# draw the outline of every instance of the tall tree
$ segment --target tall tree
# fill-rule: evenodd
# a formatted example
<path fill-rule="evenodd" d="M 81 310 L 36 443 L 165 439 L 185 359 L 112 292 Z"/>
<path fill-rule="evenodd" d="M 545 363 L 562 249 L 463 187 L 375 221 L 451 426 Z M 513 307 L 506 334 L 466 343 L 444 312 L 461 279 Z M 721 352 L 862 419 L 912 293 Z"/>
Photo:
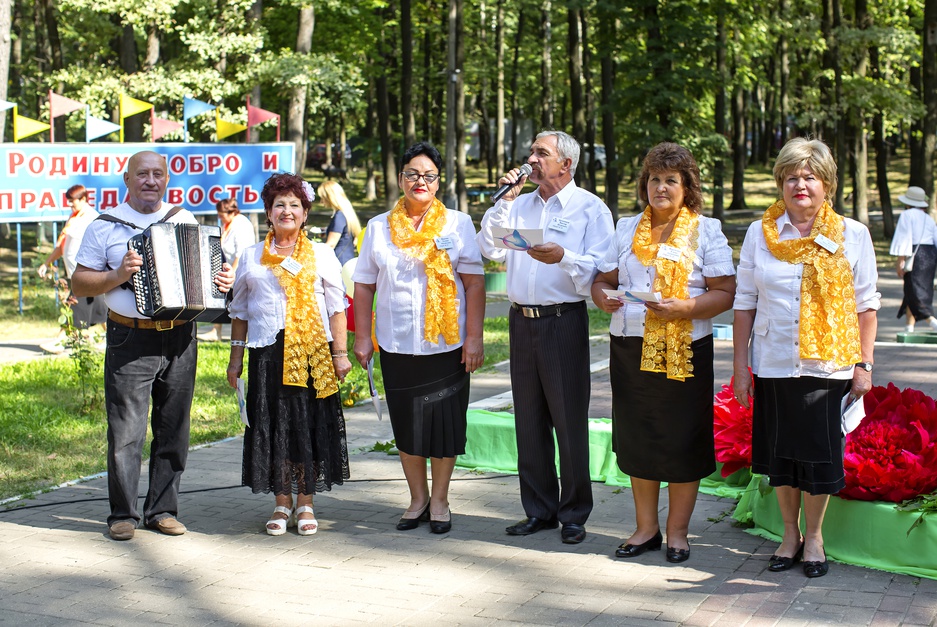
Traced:
<path fill-rule="evenodd" d="M 937 200 L 934 193 L 934 177 L 933 173 L 935 153 L 937 149 L 937 0 L 924 0 L 924 29 L 922 59 L 922 73 L 923 99 L 925 110 L 923 121 L 923 150 L 921 167 L 923 186 L 930 199 L 930 210 L 933 215 L 937 206 Z"/>
<path fill-rule="evenodd" d="M 411 0 L 401 0 L 400 19 L 401 36 L 400 93 L 400 101 L 404 140 L 404 146 L 411 146 L 415 141 L 415 120 L 412 109 L 412 64 L 413 40 L 412 31 Z"/>
<path fill-rule="evenodd" d="M 614 97 L 616 71 L 615 50 L 617 40 L 618 26 L 615 8 L 604 5 L 600 8 L 599 19 L 599 31 L 601 74 L 601 108 L 603 140 L 606 152 L 605 175 L 605 201 L 611 212 L 616 223 L 619 215 L 619 189 L 620 177 L 616 145 Z"/>
<path fill-rule="evenodd" d="M 495 161 L 499 170 L 504 171 L 508 170 L 508 161 L 506 157 L 504 148 L 505 140 L 505 88 L 504 57 L 505 53 L 504 30 L 504 0 L 497 0 L 496 21 L 496 73 L 497 79 L 495 138 L 494 146 L 495 154 Z"/>
<path fill-rule="evenodd" d="M 541 60 L 541 121 L 541 129 L 553 129 L 553 110 L 554 106 L 552 88 L 552 29 L 551 20 L 552 4 L 551 0 L 544 0 L 541 10 L 541 37 L 542 41 Z"/>
<path fill-rule="evenodd" d="M 567 48 L 570 103 L 571 107 L 573 136 L 580 142 L 584 141 L 586 133 L 586 115 L 582 83 L 583 70 L 582 64 L 581 27 L 581 9 L 577 6 L 567 9 Z M 574 174 L 577 185 L 582 185 L 583 179 L 583 168 L 579 167 Z"/>
<path fill-rule="evenodd" d="M 0 100 L 7 100 L 10 70 L 11 52 L 11 42 L 12 8 L 13 0 L 0 0 Z M 4 137 L 6 125 L 6 112 L 0 112 L 0 142 L 4 142 Z"/>
<path fill-rule="evenodd" d="M 302 83 L 293 87 L 290 95 L 287 122 L 287 140 L 295 145 L 295 172 L 302 172 L 305 162 L 305 119 L 308 84 Z M 295 51 L 298 56 L 309 55 L 311 51 L 315 22 L 314 6 L 311 2 L 306 6 L 300 7 L 298 17 L 298 27 Z"/>
<path fill-rule="evenodd" d="M 726 53 L 726 9 L 725 2 L 719 2 L 717 6 L 716 55 L 716 69 L 717 77 L 714 108 L 715 133 L 724 138 L 727 132 L 726 121 L 727 110 L 726 103 L 727 74 Z M 725 164 L 723 151 L 716 155 L 713 165 L 713 186 L 712 207 L 713 217 L 720 220 L 724 220 L 724 186 Z"/>

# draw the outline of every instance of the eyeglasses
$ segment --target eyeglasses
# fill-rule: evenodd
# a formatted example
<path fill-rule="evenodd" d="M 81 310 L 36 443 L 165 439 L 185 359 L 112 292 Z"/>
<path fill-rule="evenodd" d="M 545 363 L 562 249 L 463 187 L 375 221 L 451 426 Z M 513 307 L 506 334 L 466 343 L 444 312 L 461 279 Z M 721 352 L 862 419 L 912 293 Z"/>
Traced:
<path fill-rule="evenodd" d="M 426 184 L 432 184 L 441 177 L 435 173 L 421 173 L 414 171 L 405 171 L 401 173 L 405 179 L 410 182 L 416 182 L 422 177 Z"/>

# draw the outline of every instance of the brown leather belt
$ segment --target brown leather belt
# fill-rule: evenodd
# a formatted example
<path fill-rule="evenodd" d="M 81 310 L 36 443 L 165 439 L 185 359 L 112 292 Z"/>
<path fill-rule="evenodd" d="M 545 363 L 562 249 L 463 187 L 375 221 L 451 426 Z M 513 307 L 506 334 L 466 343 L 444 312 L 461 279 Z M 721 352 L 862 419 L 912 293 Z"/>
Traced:
<path fill-rule="evenodd" d="M 165 331 L 177 328 L 187 323 L 187 321 L 161 320 L 156 320 L 126 317 L 110 310 L 108 312 L 108 318 L 118 324 L 132 328 L 152 330 Z"/>
<path fill-rule="evenodd" d="M 522 305 L 515 303 L 511 303 L 511 307 L 516 311 L 520 312 L 524 317 L 531 318 L 540 318 L 550 316 L 561 316 L 563 312 L 571 310 L 586 307 L 583 300 L 578 302 L 538 306 L 530 305 Z"/>

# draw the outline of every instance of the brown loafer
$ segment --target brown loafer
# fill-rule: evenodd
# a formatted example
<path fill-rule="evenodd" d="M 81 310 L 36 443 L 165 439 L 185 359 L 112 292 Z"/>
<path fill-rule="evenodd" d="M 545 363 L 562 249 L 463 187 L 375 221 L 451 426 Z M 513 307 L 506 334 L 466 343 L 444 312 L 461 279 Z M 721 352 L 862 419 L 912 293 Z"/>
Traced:
<path fill-rule="evenodd" d="M 145 525 L 149 528 L 158 531 L 163 534 L 173 536 L 178 536 L 184 534 L 187 530 L 185 526 L 172 516 L 166 517 Z"/>
<path fill-rule="evenodd" d="M 125 541 L 133 538 L 136 526 L 132 521 L 120 521 L 114 523 L 109 526 L 109 534 L 112 539 L 118 541 Z"/>

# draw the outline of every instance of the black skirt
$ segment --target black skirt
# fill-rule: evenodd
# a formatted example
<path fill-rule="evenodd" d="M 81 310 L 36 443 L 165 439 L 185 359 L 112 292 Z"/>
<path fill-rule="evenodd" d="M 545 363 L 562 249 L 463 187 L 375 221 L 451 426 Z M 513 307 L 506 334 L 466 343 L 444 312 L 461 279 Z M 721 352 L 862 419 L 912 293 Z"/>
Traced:
<path fill-rule="evenodd" d="M 350 476 L 344 418 L 338 393 L 319 399 L 310 378 L 306 388 L 282 385 L 284 332 L 280 331 L 273 346 L 249 349 L 247 408 L 250 426 L 245 429 L 243 453 L 242 484 L 251 488 L 253 493 L 308 494 L 330 490 L 333 484 L 341 484 Z"/>
<path fill-rule="evenodd" d="M 903 288 L 903 300 L 898 311 L 899 319 L 905 315 L 906 309 L 910 311 L 915 320 L 926 320 L 934 315 L 932 305 L 934 290 L 935 270 L 937 270 L 937 247 L 931 244 L 919 246 L 915 255 L 911 271 L 905 274 Z"/>
<path fill-rule="evenodd" d="M 381 363 L 388 409 L 398 450 L 418 457 L 449 458 L 465 453 L 466 435 L 466 414 L 469 402 L 469 375 L 461 361 L 462 348 L 447 353 L 427 355 L 410 355 L 381 352 Z"/>
<path fill-rule="evenodd" d="M 851 387 L 851 380 L 832 379 L 813 377 L 785 378 L 763 378 L 754 376 L 752 472 L 769 476 L 770 485 L 798 488 L 810 494 L 835 494 L 845 486 L 843 459 L 845 440 L 841 430 L 841 400 Z"/>
<path fill-rule="evenodd" d="M 681 381 L 668 379 L 665 373 L 640 371 L 643 338 L 611 336 L 610 355 L 610 374 L 613 398 L 612 437 L 619 468 L 628 475 L 647 480 L 686 483 L 702 479 L 715 471 L 713 420 L 713 339 L 711 335 L 692 342 L 693 376 Z"/>

